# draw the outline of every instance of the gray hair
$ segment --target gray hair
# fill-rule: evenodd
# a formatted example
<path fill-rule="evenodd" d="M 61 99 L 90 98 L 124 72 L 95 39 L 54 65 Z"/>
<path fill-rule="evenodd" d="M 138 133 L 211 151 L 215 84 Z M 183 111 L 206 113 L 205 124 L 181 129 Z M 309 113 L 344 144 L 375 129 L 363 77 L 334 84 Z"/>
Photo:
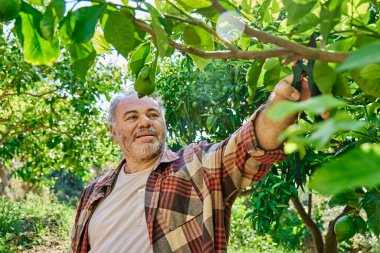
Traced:
<path fill-rule="evenodd" d="M 127 97 L 133 95 L 137 95 L 137 93 L 135 90 L 131 89 L 129 90 L 122 90 L 121 94 L 114 97 L 111 102 L 108 112 L 108 117 L 107 117 L 109 125 L 113 122 L 114 122 L 115 113 L 118 103 Z M 161 111 L 164 116 L 165 114 L 165 110 L 163 100 L 160 94 L 156 93 L 154 93 L 149 97 L 152 99 L 157 102 Z"/>

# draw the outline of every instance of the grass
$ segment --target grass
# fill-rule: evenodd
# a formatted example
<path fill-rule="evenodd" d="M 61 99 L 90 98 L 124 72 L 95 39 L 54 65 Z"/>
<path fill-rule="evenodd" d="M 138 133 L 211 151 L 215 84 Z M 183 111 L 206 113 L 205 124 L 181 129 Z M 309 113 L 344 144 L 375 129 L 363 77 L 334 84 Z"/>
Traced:
<path fill-rule="evenodd" d="M 46 246 L 54 252 L 63 252 L 67 251 L 69 245 L 70 232 L 75 212 L 73 208 L 49 197 L 42 197 L 35 195 L 28 195 L 25 201 L 10 201 L 3 197 L 0 198 L 0 252 L 42 252 L 38 248 Z"/>

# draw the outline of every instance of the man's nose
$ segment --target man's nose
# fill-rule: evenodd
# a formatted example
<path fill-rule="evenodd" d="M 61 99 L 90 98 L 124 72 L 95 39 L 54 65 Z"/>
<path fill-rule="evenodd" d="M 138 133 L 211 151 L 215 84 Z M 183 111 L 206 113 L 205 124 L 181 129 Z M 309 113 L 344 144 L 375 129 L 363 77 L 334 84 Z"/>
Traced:
<path fill-rule="evenodd" d="M 140 119 L 139 120 L 139 127 L 149 127 L 151 125 L 151 121 L 150 121 L 149 117 L 146 116 L 148 115 L 141 115 Z"/>

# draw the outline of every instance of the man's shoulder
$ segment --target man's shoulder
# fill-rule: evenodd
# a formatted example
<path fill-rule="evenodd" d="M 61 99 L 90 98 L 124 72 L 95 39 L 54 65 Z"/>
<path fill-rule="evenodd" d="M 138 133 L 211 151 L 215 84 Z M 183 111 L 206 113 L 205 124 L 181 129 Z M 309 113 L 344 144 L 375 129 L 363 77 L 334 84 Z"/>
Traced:
<path fill-rule="evenodd" d="M 114 177 L 118 170 L 118 168 L 115 168 L 99 176 L 92 180 L 86 185 L 85 190 L 91 192 L 96 188 L 102 187 L 108 184 L 112 184 L 112 181 Z"/>

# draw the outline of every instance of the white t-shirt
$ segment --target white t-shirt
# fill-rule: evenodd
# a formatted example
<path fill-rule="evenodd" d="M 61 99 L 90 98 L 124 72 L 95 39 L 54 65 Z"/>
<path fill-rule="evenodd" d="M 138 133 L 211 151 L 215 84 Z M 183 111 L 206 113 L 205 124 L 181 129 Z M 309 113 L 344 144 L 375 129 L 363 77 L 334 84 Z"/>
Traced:
<path fill-rule="evenodd" d="M 153 167 L 136 173 L 126 174 L 123 167 L 120 172 L 113 189 L 108 197 L 103 200 L 96 208 L 89 222 L 88 232 L 90 245 L 90 253 L 119 253 L 128 252 L 149 253 L 153 251 L 149 242 L 149 237 L 146 223 L 144 207 L 145 188 L 147 179 Z"/>

